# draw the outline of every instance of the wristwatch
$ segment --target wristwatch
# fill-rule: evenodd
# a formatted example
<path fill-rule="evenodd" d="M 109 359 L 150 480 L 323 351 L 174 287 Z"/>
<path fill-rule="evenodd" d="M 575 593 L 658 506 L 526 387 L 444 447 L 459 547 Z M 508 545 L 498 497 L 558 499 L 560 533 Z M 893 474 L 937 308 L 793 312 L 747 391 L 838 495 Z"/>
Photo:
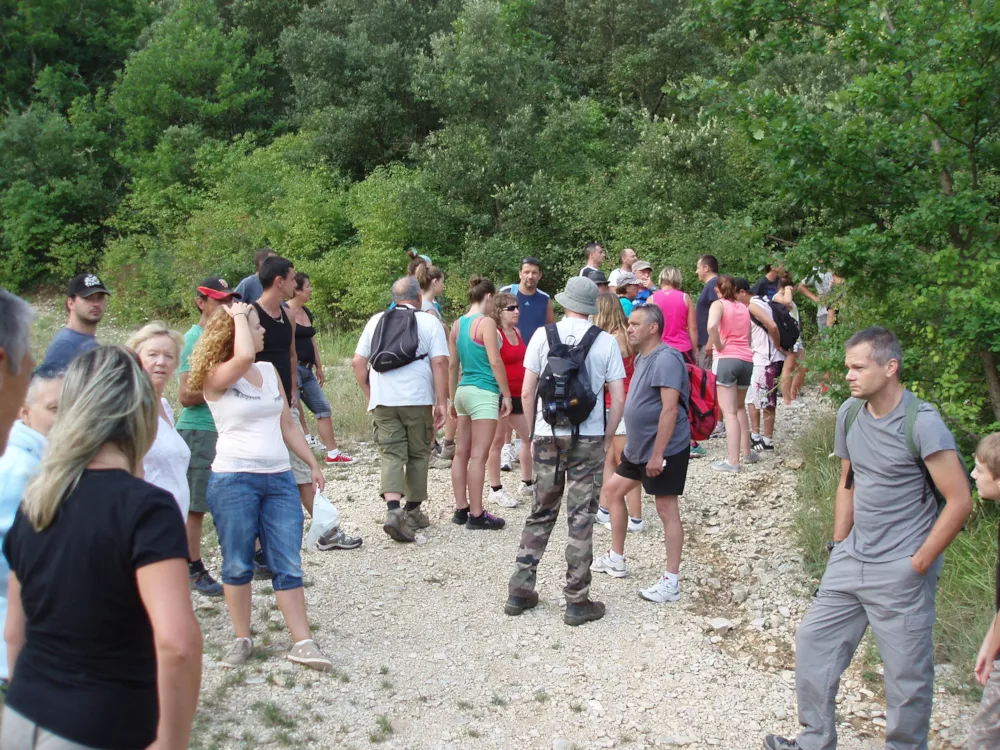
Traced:
<path fill-rule="evenodd" d="M 829 555 L 839 543 L 839 542 L 831 540 L 826 543 L 826 548 Z"/>

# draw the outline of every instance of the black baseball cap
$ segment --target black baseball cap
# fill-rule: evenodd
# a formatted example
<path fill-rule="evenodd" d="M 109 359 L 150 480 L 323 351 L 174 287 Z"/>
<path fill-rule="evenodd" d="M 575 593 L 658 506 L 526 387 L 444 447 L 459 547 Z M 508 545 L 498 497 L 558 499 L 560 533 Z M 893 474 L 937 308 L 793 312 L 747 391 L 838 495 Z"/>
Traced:
<path fill-rule="evenodd" d="M 197 292 L 203 297 L 210 297 L 217 300 L 222 301 L 230 298 L 238 300 L 242 300 L 241 295 L 230 289 L 226 281 L 219 277 L 214 276 L 204 279 L 197 287 Z"/>
<path fill-rule="evenodd" d="M 67 297 L 81 297 L 86 298 L 96 293 L 111 294 L 100 279 L 95 274 L 89 273 L 74 276 L 68 283 L 67 288 Z"/>
<path fill-rule="evenodd" d="M 588 276 L 595 284 L 599 286 L 604 285 L 608 285 L 609 281 L 603 272 L 599 271 L 590 273 Z"/>
<path fill-rule="evenodd" d="M 747 279 L 743 277 L 736 277 L 734 280 L 734 288 L 736 292 L 743 291 L 747 292 L 751 292 L 751 288 L 749 283 Z"/>

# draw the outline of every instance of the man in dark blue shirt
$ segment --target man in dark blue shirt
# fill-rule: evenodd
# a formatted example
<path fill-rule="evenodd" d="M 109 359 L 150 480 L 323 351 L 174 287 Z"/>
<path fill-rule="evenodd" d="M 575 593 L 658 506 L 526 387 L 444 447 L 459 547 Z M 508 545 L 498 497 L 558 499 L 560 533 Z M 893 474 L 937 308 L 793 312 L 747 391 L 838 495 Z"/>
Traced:
<path fill-rule="evenodd" d="M 516 326 L 523 340 L 528 343 L 537 330 L 547 324 L 555 322 L 553 303 L 550 296 L 536 288 L 543 275 L 538 258 L 528 257 L 522 260 L 519 275 L 520 283 L 506 287 L 502 291 L 516 295 L 519 307 L 519 321 Z"/>
<path fill-rule="evenodd" d="M 752 296 L 764 297 L 770 302 L 780 290 L 780 276 L 784 269 L 783 265 L 779 264 L 775 265 L 765 265 L 765 274 L 754 285 L 751 289 Z"/>
<path fill-rule="evenodd" d="M 719 298 L 716 289 L 718 277 L 718 261 L 713 255 L 702 255 L 696 263 L 696 272 L 699 279 L 704 285 L 697 299 L 696 306 L 696 317 L 698 333 L 698 358 L 699 366 L 706 369 L 711 368 L 712 356 L 712 351 L 709 345 L 707 326 L 710 308 L 713 302 Z"/>
<path fill-rule="evenodd" d="M 97 326 L 103 317 L 110 292 L 96 275 L 87 273 L 79 275 L 70 280 L 67 287 L 67 299 L 66 304 L 69 315 L 67 325 L 54 336 L 46 352 L 43 367 L 53 370 L 65 370 L 76 356 L 99 346 L 96 337 Z"/>

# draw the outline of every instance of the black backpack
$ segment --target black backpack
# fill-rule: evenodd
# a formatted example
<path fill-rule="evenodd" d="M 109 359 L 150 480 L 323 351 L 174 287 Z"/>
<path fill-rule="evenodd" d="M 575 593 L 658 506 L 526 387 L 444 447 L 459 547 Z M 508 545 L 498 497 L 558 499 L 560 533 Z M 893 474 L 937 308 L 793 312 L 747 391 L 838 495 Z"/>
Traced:
<path fill-rule="evenodd" d="M 764 297 L 757 297 L 766 303 L 771 311 L 772 317 L 778 329 L 781 348 L 787 351 L 792 351 L 801 334 L 800 326 L 784 306 L 779 303 L 769 300 Z M 752 322 L 763 328 L 767 327 L 751 315 Z"/>
<path fill-rule="evenodd" d="M 385 373 L 402 367 L 427 356 L 426 354 L 418 355 L 419 339 L 417 311 L 408 306 L 398 306 L 385 312 L 377 324 L 373 333 L 369 365 L 376 372 Z"/>
<path fill-rule="evenodd" d="M 585 361 L 591 347 L 601 331 L 600 327 L 592 326 L 578 343 L 571 346 L 561 342 L 556 324 L 547 324 L 545 329 L 549 345 L 546 365 L 540 377 L 537 397 L 541 401 L 540 412 L 545 422 L 554 428 L 573 427 L 573 438 L 578 437 L 579 427 L 589 416 L 597 404 L 599 394 L 592 392 Z"/>

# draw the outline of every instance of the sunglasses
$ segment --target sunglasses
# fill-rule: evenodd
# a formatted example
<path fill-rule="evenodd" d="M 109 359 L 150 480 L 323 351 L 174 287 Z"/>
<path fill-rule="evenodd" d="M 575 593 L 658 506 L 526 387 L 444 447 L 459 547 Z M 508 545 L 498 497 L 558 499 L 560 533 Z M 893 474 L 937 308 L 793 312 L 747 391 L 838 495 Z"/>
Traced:
<path fill-rule="evenodd" d="M 508 312 L 518 311 L 519 307 L 516 303 L 515 305 L 509 305 L 504 308 L 503 309 Z"/>

